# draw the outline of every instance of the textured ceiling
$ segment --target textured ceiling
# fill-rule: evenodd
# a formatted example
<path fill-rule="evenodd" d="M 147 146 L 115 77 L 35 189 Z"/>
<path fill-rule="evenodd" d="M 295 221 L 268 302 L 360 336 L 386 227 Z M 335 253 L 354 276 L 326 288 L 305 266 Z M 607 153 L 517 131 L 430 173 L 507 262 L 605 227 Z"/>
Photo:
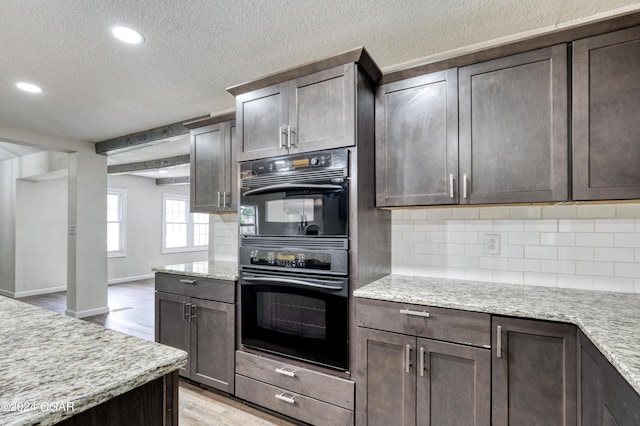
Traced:
<path fill-rule="evenodd" d="M 0 124 L 70 139 L 95 142 L 234 107 L 234 99 L 224 88 L 274 72 L 364 45 L 382 70 L 443 52 L 526 31 L 547 27 L 620 8 L 640 8 L 640 2 L 624 0 L 358 0 L 228 0 L 206 1 L 146 0 L 1 0 L 0 8 Z M 134 27 L 144 34 L 146 42 L 139 46 L 122 45 L 111 36 L 110 27 L 118 24 Z M 13 87 L 17 80 L 27 80 L 41 85 L 44 91 L 41 95 L 23 94 Z"/>

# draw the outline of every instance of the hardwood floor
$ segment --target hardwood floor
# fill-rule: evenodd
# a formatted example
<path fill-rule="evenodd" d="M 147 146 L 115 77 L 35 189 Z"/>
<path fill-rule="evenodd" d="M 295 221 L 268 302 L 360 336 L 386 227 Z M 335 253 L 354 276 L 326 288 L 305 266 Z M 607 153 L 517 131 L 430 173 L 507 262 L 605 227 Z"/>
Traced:
<path fill-rule="evenodd" d="M 240 425 L 249 426 L 286 426 L 295 424 L 261 411 L 237 400 L 195 385 L 180 379 L 179 400 L 179 425 L 184 426 L 219 425 L 224 426 Z M 108 295 L 110 313 L 89 317 L 83 319 L 123 333 L 132 335 L 150 341 L 154 341 L 154 279 L 148 279 L 109 286 Z M 64 315 L 66 307 L 66 291 L 44 295 L 24 297 L 20 300 Z"/>

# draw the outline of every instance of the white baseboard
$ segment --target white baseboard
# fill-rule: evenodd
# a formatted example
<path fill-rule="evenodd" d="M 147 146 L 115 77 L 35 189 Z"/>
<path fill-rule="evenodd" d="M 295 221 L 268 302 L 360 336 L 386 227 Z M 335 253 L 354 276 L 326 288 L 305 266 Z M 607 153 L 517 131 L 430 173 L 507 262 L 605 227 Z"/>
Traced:
<path fill-rule="evenodd" d="M 0 295 L 5 296 L 11 298 L 15 298 L 15 293 L 7 290 L 1 289 L 0 290 Z"/>
<path fill-rule="evenodd" d="M 154 278 L 155 274 L 148 274 L 146 275 L 135 276 L 129 277 L 117 278 L 108 280 L 108 285 L 118 284 L 121 283 L 145 279 Z"/>
<path fill-rule="evenodd" d="M 53 287 L 41 289 L 30 290 L 24 291 L 15 292 L 9 297 L 19 298 L 47 294 L 54 293 L 58 292 L 67 291 L 67 286 L 61 286 L 59 287 Z"/>
<path fill-rule="evenodd" d="M 96 308 L 88 310 L 80 311 L 65 310 L 65 315 L 70 316 L 76 318 L 82 318 L 108 313 L 110 307 L 106 306 L 104 307 Z"/>

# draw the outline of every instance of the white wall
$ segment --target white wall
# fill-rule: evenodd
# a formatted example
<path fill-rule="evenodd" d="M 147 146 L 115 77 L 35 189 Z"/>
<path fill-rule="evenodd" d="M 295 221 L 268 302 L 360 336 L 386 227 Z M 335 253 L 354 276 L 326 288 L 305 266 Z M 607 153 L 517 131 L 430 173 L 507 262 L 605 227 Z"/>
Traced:
<path fill-rule="evenodd" d="M 65 172 L 63 177 L 50 180 L 33 180 L 17 179 L 16 184 L 16 220 L 15 297 L 21 297 L 58 291 L 67 291 L 67 202 L 68 184 Z"/>
<path fill-rule="evenodd" d="M 93 143 L 65 139 L 0 124 L 0 140 L 11 143 L 31 145 L 45 150 L 67 152 L 68 156 L 68 216 L 67 253 L 67 306 L 66 313 L 71 316 L 80 317 L 108 312 L 107 283 L 106 227 L 106 190 L 107 170 L 106 157 L 95 153 L 95 148 Z M 15 200 L 15 167 L 11 166 L 0 170 L 2 181 L 2 201 L 0 233 L 0 293 L 12 295 L 15 291 L 15 201 L 5 203 L 7 193 L 11 200 Z"/>
<path fill-rule="evenodd" d="M 392 211 L 392 251 L 393 273 L 397 274 L 439 277 L 545 286 L 640 293 L 640 204 L 621 204 L 460 208 L 445 208 L 396 210 Z M 501 246 L 499 255 L 485 255 L 484 246 L 486 233 L 500 235 Z"/>
<path fill-rule="evenodd" d="M 153 276 L 152 267 L 208 260 L 208 251 L 162 254 L 162 212 L 163 194 L 189 196 L 189 185 L 161 186 L 155 185 L 155 180 L 141 177 L 122 175 L 110 175 L 108 179 L 108 188 L 126 189 L 125 235 L 126 243 L 126 257 L 113 257 L 108 259 L 108 277 L 109 283 L 114 283 L 149 277 Z"/>

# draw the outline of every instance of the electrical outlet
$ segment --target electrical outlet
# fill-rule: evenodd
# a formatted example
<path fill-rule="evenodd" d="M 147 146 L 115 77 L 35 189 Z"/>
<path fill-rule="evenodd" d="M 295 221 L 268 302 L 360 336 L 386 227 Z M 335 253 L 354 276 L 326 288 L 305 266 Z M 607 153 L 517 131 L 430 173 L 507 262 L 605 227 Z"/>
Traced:
<path fill-rule="evenodd" d="M 500 255 L 500 235 L 496 234 L 485 234 L 485 242 L 484 253 L 490 255 Z"/>

